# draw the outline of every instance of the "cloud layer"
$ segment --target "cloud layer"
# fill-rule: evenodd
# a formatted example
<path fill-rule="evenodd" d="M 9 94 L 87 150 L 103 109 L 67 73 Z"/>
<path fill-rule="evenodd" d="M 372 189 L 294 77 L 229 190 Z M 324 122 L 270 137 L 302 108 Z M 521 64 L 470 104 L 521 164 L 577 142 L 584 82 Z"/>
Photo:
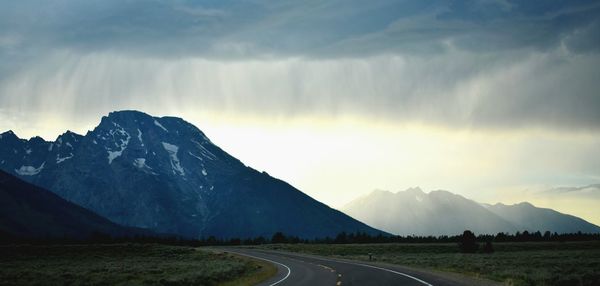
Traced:
<path fill-rule="evenodd" d="M 149 108 L 137 102 L 159 102 L 176 109 L 191 106 L 218 111 L 244 112 L 268 116 L 349 114 L 388 120 L 427 122 L 449 126 L 507 128 L 530 126 L 557 129 L 597 129 L 600 125 L 600 85 L 597 80 L 600 42 L 600 5 L 595 1 L 523 1 L 495 0 L 465 1 L 200 1 L 44 1 L 4 1 L 0 6 L 0 107 L 5 117 L 22 116 L 29 112 L 40 113 L 45 107 L 61 105 L 68 114 L 87 107 L 103 113 L 124 107 Z"/>
<path fill-rule="evenodd" d="M 76 48 L 86 52 L 110 49 L 170 57 L 186 55 L 207 57 L 270 56 L 342 57 L 386 53 L 436 53 L 444 50 L 448 43 L 467 50 L 482 51 L 532 48 L 544 51 L 564 44 L 571 51 L 584 52 L 598 49 L 599 16 L 600 6 L 596 1 L 546 1 L 475 0 L 459 1 L 347 1 L 341 0 L 319 1 L 137 1 L 77 1 L 73 0 L 51 1 L 24 0 L 3 3 L 0 23 L 4 45 L 50 48 Z"/>

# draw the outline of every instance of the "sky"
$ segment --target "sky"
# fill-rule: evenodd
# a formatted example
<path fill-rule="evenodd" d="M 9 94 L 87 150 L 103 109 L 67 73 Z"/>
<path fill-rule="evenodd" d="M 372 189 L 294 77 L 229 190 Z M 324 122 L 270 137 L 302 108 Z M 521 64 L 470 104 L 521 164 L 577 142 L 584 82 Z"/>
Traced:
<path fill-rule="evenodd" d="M 329 1 L 212 1 L 64 0 L 46 1 L 0 1 L 0 130 L 12 130 L 23 139 L 39 135 L 50 141 L 67 129 L 82 133 L 98 124 L 101 117 L 114 110 L 135 109 L 157 116 L 179 116 L 199 127 L 218 145 L 248 165 L 285 180 L 311 196 L 335 208 L 376 189 L 395 191 L 417 186 L 427 190 L 445 189 L 485 203 L 525 201 L 571 213 L 600 225 L 600 113 L 600 2 L 583 0 L 559 1 L 552 0 L 392 1 L 333 0 Z"/>

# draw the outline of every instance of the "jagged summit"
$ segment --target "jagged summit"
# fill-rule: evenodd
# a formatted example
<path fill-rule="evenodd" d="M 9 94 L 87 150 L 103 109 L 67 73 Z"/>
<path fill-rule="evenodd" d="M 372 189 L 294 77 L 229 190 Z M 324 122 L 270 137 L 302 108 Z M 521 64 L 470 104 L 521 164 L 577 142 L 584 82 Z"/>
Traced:
<path fill-rule="evenodd" d="M 14 140 L 18 140 L 20 139 L 12 130 L 8 130 L 0 134 L 0 140 L 8 140 L 12 139 Z"/>
<path fill-rule="evenodd" d="M 397 194 L 403 192 L 410 194 L 419 195 L 425 194 L 423 190 L 419 187 L 411 187 L 413 188 L 409 188 L 403 191 L 398 191 Z"/>
<path fill-rule="evenodd" d="M 342 231 L 362 231 L 375 234 L 380 232 L 359 222 L 312 199 L 288 184 L 246 166 L 211 142 L 200 129 L 180 118 L 174 117 L 155 117 L 139 111 L 127 110 L 113 112 L 103 117 L 98 125 L 84 136 L 69 132 L 60 135 L 55 142 L 34 143 L 30 140 L 0 140 L 0 168 L 21 178 L 51 191 L 68 200 L 76 203 L 123 225 L 149 228 L 164 233 L 174 233 L 190 237 L 209 236 L 230 237 L 269 236 L 278 231 L 307 238 L 333 236 Z"/>
<path fill-rule="evenodd" d="M 12 130 L 8 130 L 2 133 L 0 133 L 0 135 L 15 135 L 13 131 Z"/>

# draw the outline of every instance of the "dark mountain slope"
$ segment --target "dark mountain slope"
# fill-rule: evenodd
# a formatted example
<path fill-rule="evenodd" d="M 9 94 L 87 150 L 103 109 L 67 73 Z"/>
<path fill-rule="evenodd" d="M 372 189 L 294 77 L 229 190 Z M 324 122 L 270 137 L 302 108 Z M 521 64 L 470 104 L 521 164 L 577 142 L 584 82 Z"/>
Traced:
<path fill-rule="evenodd" d="M 139 234 L 149 234 L 150 232 L 123 227 L 116 224 L 94 213 L 75 204 L 66 201 L 53 193 L 30 184 L 0 170 L 0 232 L 14 237 L 29 238 L 85 238 L 94 233 L 102 233 L 117 236 L 125 236 Z"/>
<path fill-rule="evenodd" d="M 269 236 L 278 231 L 307 238 L 312 238 L 329 236 L 333 237 L 340 232 L 344 231 L 348 232 L 365 231 L 373 234 L 378 233 L 366 225 L 353 219 L 345 214 L 315 200 L 283 181 L 273 178 L 265 173 L 250 170 L 236 178 L 218 200 L 223 203 L 220 214 L 209 221 L 206 231 L 210 233 L 221 233 L 231 237 L 237 237 L 250 233 L 254 236 Z"/>

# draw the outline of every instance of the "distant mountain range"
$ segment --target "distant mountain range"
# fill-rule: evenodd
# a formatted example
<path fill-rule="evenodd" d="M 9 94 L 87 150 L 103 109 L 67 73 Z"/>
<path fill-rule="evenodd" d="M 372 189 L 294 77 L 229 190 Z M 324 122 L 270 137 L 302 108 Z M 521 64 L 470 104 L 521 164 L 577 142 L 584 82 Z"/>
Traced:
<path fill-rule="evenodd" d="M 527 202 L 511 205 L 507 205 L 499 203 L 492 205 L 483 204 L 488 210 L 510 222 L 520 230 L 540 231 L 544 231 L 548 230 L 553 232 L 562 233 L 571 233 L 579 231 L 590 233 L 600 233 L 600 227 L 575 216 L 561 213 L 551 209 L 545 208 L 539 208 Z"/>
<path fill-rule="evenodd" d="M 148 235 L 153 234 L 148 231 L 120 226 L 78 205 L 71 203 L 48 191 L 32 185 L 0 170 L 0 233 L 17 238 L 86 238 L 95 233 L 108 234 L 114 236 Z"/>
<path fill-rule="evenodd" d="M 534 231 L 549 231 L 561 233 L 581 232 L 596 233 L 600 232 L 600 227 L 574 216 L 560 213 L 550 209 L 538 208 L 528 203 L 523 203 L 512 205 L 497 204 L 493 205 L 481 204 L 458 195 L 445 191 L 433 191 L 427 194 L 418 188 L 414 188 L 394 193 L 387 191 L 375 191 L 346 205 L 342 210 L 351 216 L 375 227 L 394 234 L 405 235 L 452 235 L 459 234 L 468 229 L 478 234 L 495 234 L 499 232 Z"/>
<path fill-rule="evenodd" d="M 11 131 L 0 134 L 0 169 L 10 173 L 26 181 L 49 190 L 63 198 L 95 212 L 119 224 L 151 229 L 158 232 L 178 234 L 190 238 L 207 237 L 211 235 L 223 238 L 269 236 L 278 231 L 305 238 L 333 236 L 342 231 L 352 232 L 359 231 L 377 235 L 381 232 L 358 221 L 313 199 L 286 183 L 246 166 L 211 142 L 198 128 L 180 118 L 170 117 L 154 117 L 138 111 L 121 111 L 111 113 L 103 118 L 98 126 L 84 136 L 69 132 L 62 134 L 53 142 L 48 142 L 37 136 L 28 140 L 20 139 Z"/>

